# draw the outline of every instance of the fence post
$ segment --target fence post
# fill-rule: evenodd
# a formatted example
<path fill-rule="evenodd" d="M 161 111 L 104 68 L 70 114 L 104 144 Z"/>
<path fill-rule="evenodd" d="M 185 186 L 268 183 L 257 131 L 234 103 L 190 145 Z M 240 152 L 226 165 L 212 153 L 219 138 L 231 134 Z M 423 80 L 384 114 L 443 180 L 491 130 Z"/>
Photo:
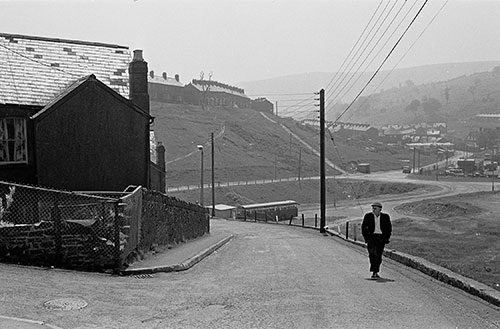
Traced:
<path fill-rule="evenodd" d="M 53 222 L 55 246 L 55 267 L 61 267 L 62 261 L 62 235 L 61 228 L 62 230 L 61 219 L 61 215 L 57 200 L 56 202 L 55 200 L 53 205 L 51 215 Z"/>
<path fill-rule="evenodd" d="M 317 228 L 317 223 L 318 217 L 317 219 L 317 214 L 315 214 L 315 228 Z"/>
<path fill-rule="evenodd" d="M 304 215 L 303 213 L 301 217 L 302 221 L 302 227 L 304 227 Z"/>
<path fill-rule="evenodd" d="M 349 223 L 347 220 L 346 225 L 346 239 L 350 238 L 349 237 Z"/>
<path fill-rule="evenodd" d="M 353 227 L 354 242 L 355 241 L 357 241 L 357 224 L 355 223 Z"/>
<path fill-rule="evenodd" d="M 120 213 L 121 205 L 119 200 L 115 202 L 114 203 L 114 227 L 113 231 L 114 235 L 113 238 L 114 246 L 113 250 L 114 262 L 114 274 L 119 274 L 121 268 L 120 245 L 120 232 L 121 226 Z"/>
<path fill-rule="evenodd" d="M 265 222 L 267 223 L 267 210 L 264 211 Z"/>
<path fill-rule="evenodd" d="M 292 224 L 293 215 L 291 215 L 289 223 L 289 225 L 293 225 Z"/>
<path fill-rule="evenodd" d="M 257 221 L 257 211 L 254 211 L 254 219 L 256 223 Z"/>

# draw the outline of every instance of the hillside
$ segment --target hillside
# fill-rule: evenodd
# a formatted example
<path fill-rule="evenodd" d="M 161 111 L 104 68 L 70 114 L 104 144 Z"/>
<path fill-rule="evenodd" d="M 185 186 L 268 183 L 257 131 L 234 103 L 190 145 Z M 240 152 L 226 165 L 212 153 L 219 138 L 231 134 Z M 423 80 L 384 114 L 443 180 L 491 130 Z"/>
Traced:
<path fill-rule="evenodd" d="M 389 76 L 387 71 L 381 71 L 360 98 L 341 119 L 341 121 L 367 123 L 377 126 L 388 124 L 403 124 L 427 121 L 449 121 L 451 125 L 460 120 L 467 120 L 476 113 L 495 112 L 498 107 L 500 94 L 500 74 L 494 68 L 500 65 L 500 61 L 440 64 L 394 70 Z M 328 84 L 336 74 L 318 72 L 258 81 L 240 83 L 248 95 L 268 96 L 271 101 L 278 102 L 281 115 L 292 116 L 297 119 L 314 117 L 313 110 L 303 106 L 298 109 L 293 106 L 299 102 L 292 100 L 305 97 L 293 95 L 316 92 L 322 88 L 326 88 L 326 104 L 335 96 L 339 96 L 343 101 L 335 107 L 327 107 L 327 120 L 335 120 L 366 82 L 373 73 L 364 73 L 354 76 L 350 87 L 339 93 L 329 93 Z M 406 110 L 413 100 L 424 102 L 431 98 L 438 100 L 442 107 L 439 111 L 425 111 L 422 106 L 414 111 Z"/>
<path fill-rule="evenodd" d="M 302 125 L 289 118 L 279 118 L 268 113 L 269 119 L 265 118 L 260 112 L 250 109 L 214 107 L 204 110 L 197 106 L 156 103 L 151 103 L 151 114 L 155 117 L 154 128 L 157 141 L 161 141 L 166 146 L 167 176 L 167 186 L 178 186 L 199 184 L 201 163 L 197 145 L 204 145 L 204 183 L 211 183 L 211 157 L 210 135 L 213 131 L 215 137 L 214 166 L 216 184 L 231 181 L 239 181 L 295 177 L 299 176 L 299 166 L 301 177 L 319 176 L 319 157 L 300 143 L 277 123 L 281 123 L 317 150 L 319 150 L 319 134 L 316 128 Z M 350 161 L 370 162 L 372 171 L 397 169 L 401 167 L 400 160 L 404 158 L 408 159 L 412 156 L 409 150 L 401 149 L 382 149 L 377 152 L 367 151 L 365 145 L 345 145 L 338 141 L 334 144 L 328 139 L 325 144 L 326 158 L 345 168 Z M 327 166 L 327 175 L 333 175 L 335 171 Z"/>
<path fill-rule="evenodd" d="M 447 122 L 451 127 L 462 121 L 468 121 L 480 113 L 500 113 L 500 66 L 487 71 L 457 77 L 453 79 L 437 81 L 418 85 L 409 80 L 404 85 L 387 90 L 361 98 L 352 107 L 346 121 L 363 122 L 370 122 L 376 125 L 391 123 L 416 123 L 424 121 L 429 122 Z"/>
<path fill-rule="evenodd" d="M 389 74 L 389 70 L 383 70 L 379 72 L 372 84 L 373 88 L 368 88 L 365 94 L 369 94 L 380 91 L 372 89 L 379 85 L 382 80 L 385 79 L 380 88 L 387 89 L 404 85 L 406 81 L 411 80 L 416 84 L 422 84 L 453 79 L 465 75 L 470 75 L 475 73 L 489 71 L 494 67 L 500 65 L 500 61 L 485 61 L 483 62 L 451 63 L 437 64 L 406 68 L 400 68 L 396 69 Z M 317 91 L 323 88 L 327 89 L 327 85 L 337 73 L 333 72 L 314 72 L 310 73 L 305 73 L 254 81 L 243 81 L 236 84 L 245 89 L 246 95 L 257 95 L 264 96 L 272 94 L 285 94 L 311 92 Z M 360 81 L 366 81 L 374 72 L 365 72 L 357 74 L 353 79 L 353 81 L 357 79 L 358 75 L 361 75 Z M 345 100 L 352 99 L 359 89 L 354 88 L 353 92 L 347 95 Z"/>

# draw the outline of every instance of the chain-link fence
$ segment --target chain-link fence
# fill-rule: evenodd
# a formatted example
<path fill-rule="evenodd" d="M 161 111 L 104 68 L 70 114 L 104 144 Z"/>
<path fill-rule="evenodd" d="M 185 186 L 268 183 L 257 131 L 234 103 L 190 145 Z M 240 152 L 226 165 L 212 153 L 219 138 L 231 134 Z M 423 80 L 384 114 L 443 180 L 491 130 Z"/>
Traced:
<path fill-rule="evenodd" d="M 132 186 L 124 192 L 70 192 L 16 184 L 0 181 L 0 262 L 16 263 L 28 265 L 49 266 L 81 270 L 118 272 L 131 262 L 159 246 L 169 246 L 201 236 L 209 232 L 209 219 L 207 209 L 166 195 L 162 193 L 145 189 L 139 186 Z"/>
<path fill-rule="evenodd" d="M 123 206 L 118 198 L 109 198 L 21 185 L 10 183 L 0 182 L 0 261 L 30 265 L 49 266 L 90 270 L 116 269 L 120 268 L 120 249 L 124 247 L 124 236 L 120 231 L 123 224 Z"/>

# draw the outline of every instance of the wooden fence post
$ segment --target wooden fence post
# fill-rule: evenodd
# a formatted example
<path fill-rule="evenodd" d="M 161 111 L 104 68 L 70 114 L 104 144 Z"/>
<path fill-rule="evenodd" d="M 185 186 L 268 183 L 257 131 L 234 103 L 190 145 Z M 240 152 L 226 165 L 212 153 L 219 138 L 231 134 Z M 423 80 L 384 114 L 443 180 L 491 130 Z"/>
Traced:
<path fill-rule="evenodd" d="M 55 267 L 61 267 L 62 261 L 62 230 L 61 215 L 58 203 L 57 201 L 54 201 L 54 204 L 52 208 L 51 215 L 53 222 L 55 246 Z"/>

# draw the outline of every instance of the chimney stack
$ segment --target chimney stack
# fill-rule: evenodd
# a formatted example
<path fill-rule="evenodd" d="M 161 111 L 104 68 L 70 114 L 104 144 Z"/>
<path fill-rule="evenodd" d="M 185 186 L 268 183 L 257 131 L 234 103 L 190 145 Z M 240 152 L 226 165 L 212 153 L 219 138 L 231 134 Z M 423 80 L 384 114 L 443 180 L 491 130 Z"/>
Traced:
<path fill-rule="evenodd" d="M 167 74 L 168 73 L 164 72 L 163 71 L 162 76 L 164 79 L 165 80 L 167 80 Z"/>
<path fill-rule="evenodd" d="M 148 67 L 147 62 L 143 60 L 142 50 L 133 50 L 133 59 L 129 66 L 129 99 L 132 101 L 142 109 L 148 114 L 150 114 L 150 107 L 148 89 Z M 152 71 L 153 75 L 155 73 Z"/>
<path fill-rule="evenodd" d="M 178 82 L 180 82 L 180 79 L 179 74 L 175 74 L 175 80 Z"/>

